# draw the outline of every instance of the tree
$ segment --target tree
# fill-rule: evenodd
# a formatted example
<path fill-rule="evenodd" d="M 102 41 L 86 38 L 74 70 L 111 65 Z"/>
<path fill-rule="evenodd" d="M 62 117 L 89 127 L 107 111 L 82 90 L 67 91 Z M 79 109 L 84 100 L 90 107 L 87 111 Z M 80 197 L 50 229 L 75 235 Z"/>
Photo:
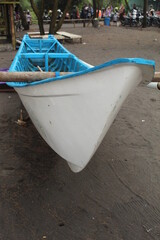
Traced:
<path fill-rule="evenodd" d="M 68 1 L 64 0 L 60 0 L 62 1 L 58 1 L 58 8 L 62 10 L 62 13 L 65 9 L 66 3 Z M 44 7 L 47 11 L 48 10 L 52 9 L 53 5 L 53 2 L 55 1 L 51 1 L 47 0 L 48 1 L 45 1 Z M 80 6 L 78 5 L 83 4 L 83 1 L 85 0 L 72 0 L 72 5 Z"/>
<path fill-rule="evenodd" d="M 34 1 L 35 0 L 30 0 L 31 6 L 37 18 L 40 32 L 41 35 L 44 35 L 45 33 L 43 24 L 43 20 L 44 6 L 44 0 Z"/>
<path fill-rule="evenodd" d="M 65 6 L 64 10 L 63 15 L 59 20 L 58 22 L 57 19 L 57 14 L 58 4 L 58 0 L 55 0 L 53 4 L 52 13 L 52 15 L 49 29 L 49 33 L 52 34 L 56 33 L 61 27 L 65 18 L 67 12 L 70 7 L 70 6 L 72 2 L 72 0 L 68 0 L 66 5 Z"/>
<path fill-rule="evenodd" d="M 52 14 L 50 23 L 49 28 L 49 32 L 50 34 L 54 34 L 60 29 L 65 18 L 65 16 L 72 2 L 72 0 L 68 0 L 66 4 L 66 1 L 65 0 L 64 7 L 63 15 L 57 22 L 57 16 L 58 4 L 58 0 L 54 0 L 52 4 L 50 4 L 51 10 L 52 10 Z M 45 33 L 43 23 L 43 15 L 45 7 L 45 2 L 47 2 L 48 1 L 40 0 L 30 0 L 31 6 L 37 18 L 40 32 L 41 35 L 44 35 Z"/>
<path fill-rule="evenodd" d="M 93 17 L 96 18 L 96 11 L 97 7 L 96 0 L 93 0 L 93 8 L 94 14 L 93 12 Z"/>
<path fill-rule="evenodd" d="M 144 4 L 143 13 L 144 17 L 143 22 L 143 27 L 145 28 L 147 25 L 147 18 L 146 14 L 148 5 L 148 0 L 144 0 Z"/>
<path fill-rule="evenodd" d="M 127 0 L 125 0 L 125 4 L 127 9 L 130 10 L 130 8 Z"/>

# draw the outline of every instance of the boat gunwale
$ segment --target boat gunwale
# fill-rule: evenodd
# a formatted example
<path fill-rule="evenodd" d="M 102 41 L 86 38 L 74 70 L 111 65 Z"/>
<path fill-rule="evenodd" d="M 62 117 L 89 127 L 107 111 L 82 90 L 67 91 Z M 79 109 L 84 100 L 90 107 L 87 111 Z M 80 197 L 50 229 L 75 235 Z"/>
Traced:
<path fill-rule="evenodd" d="M 82 60 L 78 58 L 73 54 L 66 49 L 63 45 L 59 43 L 57 39 L 55 39 L 53 35 L 49 35 L 47 39 L 33 39 L 36 40 L 43 40 L 47 41 L 48 40 L 52 40 L 56 41 L 59 46 L 66 52 L 62 53 L 59 53 L 61 56 L 66 54 L 66 56 L 71 56 L 72 60 L 74 58 L 80 63 L 87 68 L 76 72 L 72 72 L 68 74 L 61 76 L 59 71 L 56 71 L 56 77 L 55 77 L 33 82 L 10 82 L 6 84 L 12 87 L 21 87 L 32 86 L 36 85 L 43 84 L 55 81 L 64 80 L 70 78 L 76 77 L 82 75 L 92 73 L 101 69 L 111 67 L 115 65 L 122 64 L 133 64 L 144 65 L 148 65 L 152 66 L 154 71 L 155 71 L 155 61 L 141 58 L 119 58 L 109 61 L 106 62 L 96 66 L 93 66 L 88 64 Z M 21 54 L 25 56 L 25 53 L 21 53 L 22 49 L 24 46 L 27 37 L 30 41 L 29 35 L 25 35 L 23 39 L 19 49 L 9 69 L 10 73 L 11 72 L 15 71 L 15 65 L 17 62 L 19 55 Z M 54 53 L 48 53 L 47 51 L 47 55 L 49 54 L 54 55 Z M 43 53 L 39 53 L 42 54 L 43 56 Z M 55 55 L 56 57 L 56 52 Z"/>

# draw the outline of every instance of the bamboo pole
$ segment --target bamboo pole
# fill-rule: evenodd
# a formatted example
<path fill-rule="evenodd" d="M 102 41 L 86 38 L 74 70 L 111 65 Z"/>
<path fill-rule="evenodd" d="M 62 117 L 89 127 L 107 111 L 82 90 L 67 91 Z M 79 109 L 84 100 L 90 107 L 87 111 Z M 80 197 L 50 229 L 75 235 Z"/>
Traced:
<path fill-rule="evenodd" d="M 69 72 L 2 72 L 4 71 L 0 72 L 0 82 L 30 82 L 43 80 L 47 78 L 53 78 L 59 76 L 61 76 L 66 75 L 71 73 Z"/>
<path fill-rule="evenodd" d="M 39 68 L 40 72 L 3 72 L 5 71 L 0 72 L 0 82 L 30 82 L 43 80 L 49 78 L 53 78 L 58 76 L 62 76 L 73 73 L 74 72 L 44 72 L 40 69 Z M 158 83 L 158 88 L 160 88 L 160 72 L 155 72 L 155 74 L 151 82 L 154 83 Z M 38 66 L 37 66 L 38 68 L 40 67 Z"/>
<path fill-rule="evenodd" d="M 155 72 L 154 76 L 152 80 L 152 82 L 160 82 L 160 72 Z"/>

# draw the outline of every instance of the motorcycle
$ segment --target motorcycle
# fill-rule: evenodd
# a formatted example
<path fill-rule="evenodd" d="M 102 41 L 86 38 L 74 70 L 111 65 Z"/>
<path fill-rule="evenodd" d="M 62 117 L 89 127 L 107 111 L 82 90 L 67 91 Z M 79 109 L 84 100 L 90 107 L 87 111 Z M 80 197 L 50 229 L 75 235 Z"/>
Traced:
<path fill-rule="evenodd" d="M 123 15 L 122 17 L 121 15 L 119 19 L 123 27 L 124 26 L 130 26 L 131 24 L 131 19 L 129 15 Z"/>
<path fill-rule="evenodd" d="M 137 13 L 132 15 L 131 16 L 131 26 L 140 27 L 142 26 L 144 17 L 140 11 L 137 11 Z"/>
<path fill-rule="evenodd" d="M 127 26 L 127 25 L 131 27 L 138 27 L 142 26 L 143 22 L 143 19 L 144 17 L 141 12 L 136 10 L 137 11 L 131 12 L 133 13 L 128 13 L 128 15 L 124 16 L 122 16 L 124 17 L 120 19 L 121 23 L 123 26 Z"/>
<path fill-rule="evenodd" d="M 150 16 L 149 19 L 149 25 L 155 27 L 160 26 L 160 18 L 156 15 L 152 16 Z"/>

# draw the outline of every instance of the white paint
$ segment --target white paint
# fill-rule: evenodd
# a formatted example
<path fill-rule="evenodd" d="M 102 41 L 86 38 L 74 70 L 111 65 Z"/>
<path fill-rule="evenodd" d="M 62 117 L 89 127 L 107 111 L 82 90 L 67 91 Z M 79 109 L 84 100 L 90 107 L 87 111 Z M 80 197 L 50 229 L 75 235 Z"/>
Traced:
<path fill-rule="evenodd" d="M 143 80 L 151 80 L 153 76 L 153 68 L 149 66 L 129 63 L 124 64 L 119 64 L 80 76 L 60 81 L 56 81 L 39 85 L 20 88 L 16 88 L 17 91 L 36 128 L 51 148 L 67 161 L 72 171 L 77 172 L 81 171 L 87 164 L 97 149 L 104 137 L 129 93 Z"/>

